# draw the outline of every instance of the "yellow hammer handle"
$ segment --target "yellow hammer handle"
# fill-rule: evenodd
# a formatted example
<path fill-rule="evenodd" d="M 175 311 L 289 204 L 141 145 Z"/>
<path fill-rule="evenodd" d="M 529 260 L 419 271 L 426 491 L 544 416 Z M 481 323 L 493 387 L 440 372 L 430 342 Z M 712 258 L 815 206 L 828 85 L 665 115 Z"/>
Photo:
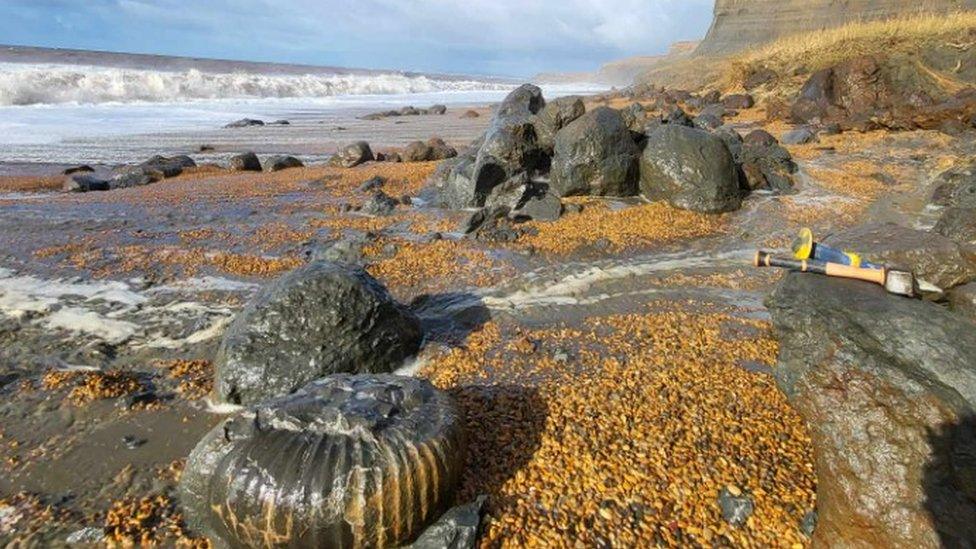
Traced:
<path fill-rule="evenodd" d="M 869 269 L 838 264 L 832 263 L 826 263 L 826 274 L 830 276 L 867 281 L 872 282 L 884 286 L 886 281 L 887 269 Z"/>

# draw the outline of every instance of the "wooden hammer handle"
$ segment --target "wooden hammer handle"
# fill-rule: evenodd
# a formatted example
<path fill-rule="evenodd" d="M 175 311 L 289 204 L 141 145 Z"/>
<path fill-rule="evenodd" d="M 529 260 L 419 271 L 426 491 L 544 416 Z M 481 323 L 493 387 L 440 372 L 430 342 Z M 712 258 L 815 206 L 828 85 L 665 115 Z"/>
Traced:
<path fill-rule="evenodd" d="M 887 273 L 885 269 L 876 269 L 856 267 L 832 263 L 826 263 L 826 274 L 829 276 L 861 280 L 875 283 L 884 286 L 886 282 Z"/>

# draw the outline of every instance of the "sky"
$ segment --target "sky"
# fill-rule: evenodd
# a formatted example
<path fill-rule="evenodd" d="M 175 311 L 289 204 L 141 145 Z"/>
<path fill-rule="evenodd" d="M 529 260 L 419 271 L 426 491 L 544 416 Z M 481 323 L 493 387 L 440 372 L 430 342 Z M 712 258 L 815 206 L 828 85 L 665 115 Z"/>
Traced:
<path fill-rule="evenodd" d="M 526 77 L 539 72 L 570 72 L 592 70 L 604 62 L 625 57 L 663 53 L 673 41 L 702 38 L 711 20 L 712 0 L 0 0 L 0 44 L 56 47 L 335 66 Z"/>

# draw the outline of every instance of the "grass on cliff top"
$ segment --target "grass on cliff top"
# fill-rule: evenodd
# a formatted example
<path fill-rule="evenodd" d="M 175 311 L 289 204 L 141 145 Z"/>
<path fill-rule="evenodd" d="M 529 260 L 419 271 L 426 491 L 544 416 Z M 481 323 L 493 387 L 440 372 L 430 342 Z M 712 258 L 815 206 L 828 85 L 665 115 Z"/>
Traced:
<path fill-rule="evenodd" d="M 844 61 L 865 55 L 878 54 L 890 55 L 915 52 L 935 46 L 966 52 L 976 46 L 976 11 L 963 11 L 948 15 L 915 15 L 878 21 L 850 23 L 836 28 L 787 36 L 735 57 L 727 67 L 727 88 L 739 88 L 745 76 L 760 68 L 771 69 L 781 75 L 790 74 L 793 69 L 800 68 L 809 73 L 829 67 Z"/>

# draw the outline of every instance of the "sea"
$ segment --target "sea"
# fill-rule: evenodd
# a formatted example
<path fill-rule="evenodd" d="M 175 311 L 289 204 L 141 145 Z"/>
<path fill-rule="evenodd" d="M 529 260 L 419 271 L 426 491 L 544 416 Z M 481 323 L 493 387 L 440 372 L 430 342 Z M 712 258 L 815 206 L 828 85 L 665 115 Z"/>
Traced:
<path fill-rule="evenodd" d="M 262 154 L 290 153 L 312 163 L 326 160 L 340 143 L 363 139 L 379 145 L 397 146 L 436 135 L 455 142 L 469 140 L 488 120 L 472 123 L 459 117 L 465 110 L 497 102 L 523 81 L 511 78 L 292 65 L 6 46 L 0 46 L 0 174 L 42 174 L 56 167 L 76 164 L 115 165 L 140 161 L 155 154 L 191 154 L 196 160 L 220 162 L 236 152 L 253 151 Z M 409 105 L 424 109 L 435 104 L 448 105 L 448 115 L 364 121 L 362 115 Z M 541 86 L 548 99 L 573 94 L 593 94 L 604 90 L 607 86 L 583 82 Z M 223 126 L 244 117 L 267 121 L 287 120 L 290 124 L 232 129 Z"/>

